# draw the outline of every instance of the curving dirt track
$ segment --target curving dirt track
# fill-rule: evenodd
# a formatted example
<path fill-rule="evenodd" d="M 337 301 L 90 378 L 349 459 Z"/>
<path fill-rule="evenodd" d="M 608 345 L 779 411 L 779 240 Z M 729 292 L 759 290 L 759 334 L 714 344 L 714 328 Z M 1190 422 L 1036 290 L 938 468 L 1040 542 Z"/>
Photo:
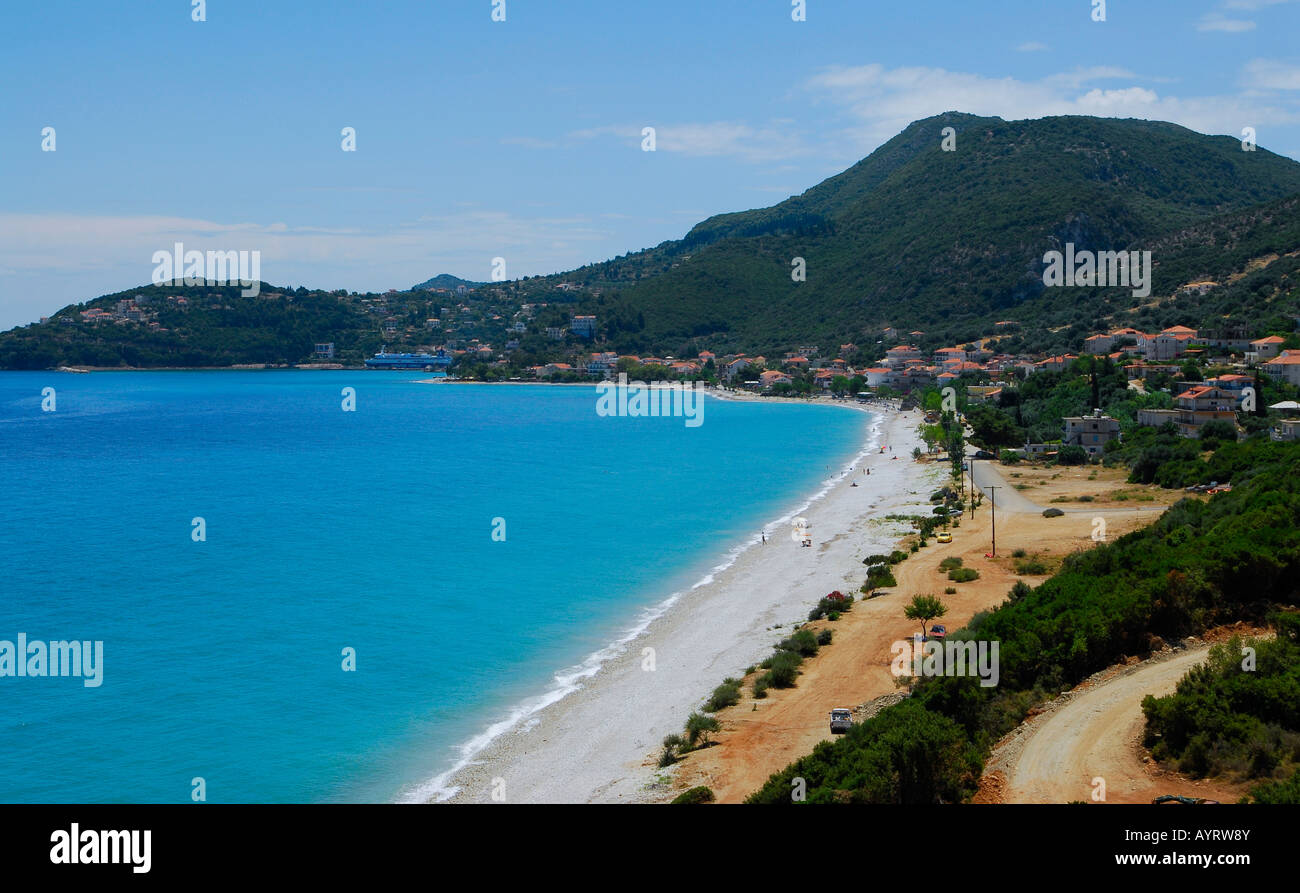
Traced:
<path fill-rule="evenodd" d="M 1209 782 L 1194 782 L 1156 768 L 1151 762 L 1144 762 L 1141 742 L 1144 720 L 1140 705 L 1146 695 L 1162 696 L 1172 693 L 1180 679 L 1208 656 L 1209 645 L 1202 645 L 1162 660 L 1149 661 L 1104 680 L 1074 689 L 1054 710 L 1030 721 L 1027 729 L 1002 744 L 988 767 L 1006 776 L 1000 800 L 1007 803 L 1055 803 L 1093 800 L 1094 778 L 1105 780 L 1105 801 L 1113 803 L 1149 803 L 1153 797 L 1167 793 L 1233 801 L 1235 792 Z"/>

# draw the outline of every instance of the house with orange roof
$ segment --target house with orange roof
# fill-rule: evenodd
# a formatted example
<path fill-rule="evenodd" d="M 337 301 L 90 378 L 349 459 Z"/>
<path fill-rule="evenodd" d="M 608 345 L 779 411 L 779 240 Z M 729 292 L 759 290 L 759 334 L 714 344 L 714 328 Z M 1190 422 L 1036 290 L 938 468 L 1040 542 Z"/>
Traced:
<path fill-rule="evenodd" d="M 1044 371 L 1053 371 L 1057 372 L 1064 371 L 1075 360 L 1079 358 L 1075 355 L 1066 354 L 1066 355 L 1049 357 L 1034 364 L 1033 371 L 1043 372 Z"/>
<path fill-rule="evenodd" d="M 885 365 L 896 366 L 901 366 L 911 361 L 919 361 L 922 356 L 921 351 L 916 347 L 909 345 L 900 345 L 886 351 L 884 362 Z"/>
<path fill-rule="evenodd" d="M 1264 362 L 1278 356 L 1282 348 L 1285 339 L 1275 335 L 1254 340 L 1250 342 L 1250 347 L 1246 354 L 1246 362 L 1251 363 L 1257 363 Z"/>
<path fill-rule="evenodd" d="M 1178 415 L 1175 421 L 1183 437 L 1197 437 L 1202 426 L 1214 421 L 1227 422 L 1235 426 L 1237 399 L 1231 392 L 1208 385 L 1198 385 L 1180 393 L 1175 398 Z"/>
<path fill-rule="evenodd" d="M 1003 392 L 1003 387 L 999 385 L 973 385 L 968 387 L 966 396 L 968 404 L 976 404 L 997 403 Z"/>
<path fill-rule="evenodd" d="M 765 389 L 769 389 L 778 384 L 790 384 L 793 380 L 789 374 L 776 370 L 769 370 L 760 374 L 759 379 L 760 385 Z"/>
<path fill-rule="evenodd" d="M 733 359 L 725 364 L 723 368 L 723 377 L 729 380 L 733 379 L 749 365 L 749 360 L 742 356 Z"/>
<path fill-rule="evenodd" d="M 837 373 L 828 369 L 819 369 L 814 374 L 814 383 L 823 389 L 829 389 Z"/>
<path fill-rule="evenodd" d="M 1275 379 L 1295 385 L 1300 386 L 1300 351 L 1294 350 L 1285 350 L 1278 356 L 1264 363 L 1260 368 Z"/>
<path fill-rule="evenodd" d="M 1107 334 L 1096 334 L 1088 337 L 1084 340 L 1083 349 L 1084 353 L 1096 355 L 1108 353 L 1113 345 L 1115 340 L 1114 336 Z"/>
<path fill-rule="evenodd" d="M 1147 339 L 1144 351 L 1144 356 L 1148 361 L 1157 362 L 1165 361 L 1183 356 L 1186 352 L 1189 345 L 1196 337 L 1196 331 L 1183 326 L 1176 326 L 1163 330 L 1158 334 Z"/>
<path fill-rule="evenodd" d="M 890 377 L 894 371 L 890 368 L 881 366 L 879 367 L 869 367 L 861 372 L 864 377 L 868 386 L 875 388 L 890 383 Z"/>

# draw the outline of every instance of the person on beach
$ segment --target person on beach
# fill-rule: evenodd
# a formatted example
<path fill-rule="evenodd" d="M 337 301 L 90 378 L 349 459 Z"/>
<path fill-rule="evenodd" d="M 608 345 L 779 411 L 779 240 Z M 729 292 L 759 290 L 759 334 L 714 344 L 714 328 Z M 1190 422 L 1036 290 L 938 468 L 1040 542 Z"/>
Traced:
<path fill-rule="evenodd" d="M 766 530 L 762 531 L 762 543 L 766 545 L 766 538 L 765 531 Z"/>

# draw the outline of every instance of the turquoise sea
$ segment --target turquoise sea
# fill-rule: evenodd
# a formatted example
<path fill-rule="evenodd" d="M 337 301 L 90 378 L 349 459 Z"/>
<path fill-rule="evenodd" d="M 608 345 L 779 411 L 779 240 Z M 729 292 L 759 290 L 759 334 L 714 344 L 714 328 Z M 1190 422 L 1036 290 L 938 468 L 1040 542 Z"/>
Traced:
<path fill-rule="evenodd" d="M 865 440 L 869 416 L 832 407 L 708 401 L 699 428 L 676 418 L 599 417 L 594 387 L 418 385 L 419 373 L 243 372 L 1 373 L 0 387 L 0 640 L 102 640 L 103 684 L 91 689 L 79 679 L 0 676 L 0 802 L 189 802 L 194 778 L 203 778 L 208 802 L 386 801 L 400 799 L 453 766 L 465 742 L 551 689 L 673 593 L 684 590 L 854 458 Z M 54 387 L 55 412 L 42 412 L 42 388 Z M 346 387 L 356 388 L 356 411 L 341 409 Z M 206 541 L 193 539 L 193 519 L 203 518 Z M 343 670 L 345 648 L 355 649 L 355 671 Z"/>

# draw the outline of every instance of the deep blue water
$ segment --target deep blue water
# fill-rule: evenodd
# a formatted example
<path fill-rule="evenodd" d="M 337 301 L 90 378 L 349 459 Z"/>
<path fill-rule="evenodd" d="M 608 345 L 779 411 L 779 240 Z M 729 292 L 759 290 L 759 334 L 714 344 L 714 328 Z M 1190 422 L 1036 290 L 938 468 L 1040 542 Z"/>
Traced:
<path fill-rule="evenodd" d="M 103 685 L 87 689 L 78 678 L 0 678 L 0 802 L 185 802 L 195 776 L 205 779 L 208 802 L 385 801 L 451 767 L 461 744 L 633 625 L 642 611 L 697 579 L 763 524 L 794 507 L 861 447 L 868 416 L 827 407 L 706 401 L 703 425 L 688 429 L 680 418 L 601 418 L 594 389 L 415 384 L 421 374 L 342 372 L 175 372 L 171 373 L 0 373 L 0 640 L 103 640 Z M 340 390 L 356 387 L 357 411 L 342 412 Z M 56 388 L 57 411 L 41 411 L 41 389 Z M 345 647 L 356 649 L 356 672 L 341 669 Z M 191 539 L 194 517 L 206 521 L 206 542 Z M 505 542 L 492 540 L 493 518 L 505 519 Z"/>

